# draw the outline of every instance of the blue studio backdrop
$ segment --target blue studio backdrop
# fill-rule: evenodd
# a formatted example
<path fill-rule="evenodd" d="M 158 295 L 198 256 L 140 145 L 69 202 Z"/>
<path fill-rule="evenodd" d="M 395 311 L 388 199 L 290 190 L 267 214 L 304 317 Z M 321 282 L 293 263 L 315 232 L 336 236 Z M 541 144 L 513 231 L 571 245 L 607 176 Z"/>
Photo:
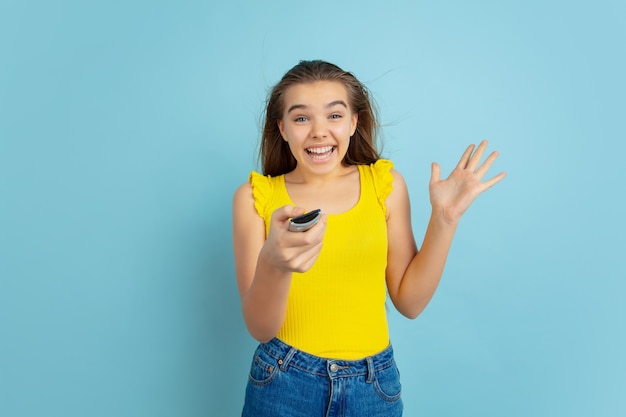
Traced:
<path fill-rule="evenodd" d="M 476 201 L 461 222 L 439 290 L 425 312 L 413 322 L 390 310 L 391 336 L 401 370 L 406 416 L 611 417 L 626 415 L 626 289 L 624 205 L 626 7 L 622 1 L 356 1 L 297 3 L 286 1 L 0 1 L 0 415 L 10 417 L 42 416 L 83 417 L 235 416 L 240 413 L 254 341 L 244 329 L 235 282 L 231 238 L 231 200 L 234 191 L 255 168 L 261 114 L 268 88 L 301 59 L 325 59 L 351 71 L 371 88 L 382 115 L 384 154 L 406 178 L 410 190 L 416 238 L 421 241 L 429 215 L 428 186 L 431 161 L 438 161 L 447 176 L 467 145 L 486 138 L 501 155 L 491 172 L 507 171 L 507 178 Z"/>

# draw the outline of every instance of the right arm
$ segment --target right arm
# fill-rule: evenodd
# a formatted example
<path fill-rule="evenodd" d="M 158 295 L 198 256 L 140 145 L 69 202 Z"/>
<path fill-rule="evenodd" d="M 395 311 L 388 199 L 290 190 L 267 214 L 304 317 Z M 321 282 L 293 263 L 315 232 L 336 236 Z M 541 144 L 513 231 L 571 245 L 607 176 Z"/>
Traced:
<path fill-rule="evenodd" d="M 325 217 L 315 226 L 305 233 L 288 232 L 288 219 L 303 213 L 304 210 L 291 206 L 285 206 L 278 209 L 272 214 L 269 236 L 265 239 L 265 222 L 255 209 L 252 188 L 249 183 L 244 183 L 235 193 L 233 201 L 233 239 L 235 268 L 244 321 L 251 335 L 260 342 L 267 342 L 275 336 L 281 328 L 285 318 L 288 296 L 293 272 L 304 272 L 312 267 L 319 254 L 325 229 Z"/>

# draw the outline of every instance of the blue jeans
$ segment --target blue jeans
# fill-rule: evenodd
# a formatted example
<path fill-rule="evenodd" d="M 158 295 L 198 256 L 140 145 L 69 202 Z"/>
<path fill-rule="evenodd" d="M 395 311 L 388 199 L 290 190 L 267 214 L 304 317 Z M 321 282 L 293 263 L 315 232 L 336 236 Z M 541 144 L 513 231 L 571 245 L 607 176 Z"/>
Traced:
<path fill-rule="evenodd" d="M 302 352 L 275 338 L 269 342 L 259 345 L 255 352 L 248 381 L 242 417 L 362 417 L 371 416 L 398 417 L 402 415 L 401 387 L 391 345 L 376 355 L 359 360 L 337 360 L 319 357 Z"/>

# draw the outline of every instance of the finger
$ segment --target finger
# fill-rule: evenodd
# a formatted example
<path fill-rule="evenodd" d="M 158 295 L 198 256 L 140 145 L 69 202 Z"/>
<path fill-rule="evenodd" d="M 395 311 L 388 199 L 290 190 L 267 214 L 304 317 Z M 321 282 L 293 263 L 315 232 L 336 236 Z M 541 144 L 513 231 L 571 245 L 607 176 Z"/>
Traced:
<path fill-rule="evenodd" d="M 436 183 L 440 181 L 440 166 L 437 162 L 433 162 L 431 168 L 431 177 L 430 184 L 432 184 Z"/>
<path fill-rule="evenodd" d="M 499 154 L 496 150 L 489 155 L 483 163 L 475 172 L 478 176 L 480 178 L 482 178 L 487 172 L 490 168 L 493 163 L 499 155 Z"/>
<path fill-rule="evenodd" d="M 475 146 L 474 144 L 471 144 L 465 151 L 462 156 L 457 165 L 457 168 L 464 169 L 465 169 Z"/>
<path fill-rule="evenodd" d="M 321 243 L 324 237 L 327 225 L 327 216 L 323 214 L 318 223 L 314 225 L 314 226 L 310 229 L 305 233 L 309 233 L 311 238 L 308 242 L 315 243 Z"/>
<path fill-rule="evenodd" d="M 326 228 L 326 215 L 322 215 L 319 221 L 309 229 L 303 232 L 293 232 L 285 231 L 281 237 L 286 246 L 297 248 L 303 248 L 315 246 L 322 243 Z"/>
<path fill-rule="evenodd" d="M 270 227 L 268 237 L 268 239 L 274 239 L 280 235 L 283 234 L 279 232 L 287 232 L 289 228 L 289 219 L 296 216 L 303 214 L 306 212 L 302 209 L 291 205 L 285 205 L 275 210 L 272 214 L 270 222 Z M 281 237 L 280 240 L 284 240 Z"/>
<path fill-rule="evenodd" d="M 499 182 L 506 177 L 506 172 L 502 172 L 490 179 L 481 183 L 482 187 L 483 185 L 481 192 L 486 190 L 490 188 Z"/>
<path fill-rule="evenodd" d="M 285 205 L 275 210 L 272 214 L 272 222 L 278 222 L 282 223 L 291 218 L 305 213 L 304 209 L 290 205 Z"/>
<path fill-rule="evenodd" d="M 292 233 L 292 235 L 296 235 L 296 238 L 299 242 L 299 246 L 293 246 L 297 253 L 289 263 L 299 272 L 303 272 L 310 268 L 318 257 L 322 249 L 325 224 L 320 221 L 318 224 L 304 233 Z"/>
<path fill-rule="evenodd" d="M 295 272 L 305 272 L 311 268 L 315 263 L 321 251 L 321 243 L 299 254 L 297 258 L 293 260 L 292 264 Z"/>
<path fill-rule="evenodd" d="M 327 223 L 327 216 L 326 214 L 322 214 L 319 221 L 315 226 L 316 226 L 321 229 L 322 233 L 325 231 Z"/>
<path fill-rule="evenodd" d="M 487 140 L 483 140 L 476 149 L 472 156 L 470 158 L 467 164 L 467 169 L 473 172 L 475 171 L 477 167 L 488 144 Z"/>
<path fill-rule="evenodd" d="M 312 242 L 318 239 L 321 241 L 325 232 L 327 219 L 327 215 L 321 215 L 319 221 L 310 228 L 302 233 L 305 233 L 307 236 L 307 241 Z"/>

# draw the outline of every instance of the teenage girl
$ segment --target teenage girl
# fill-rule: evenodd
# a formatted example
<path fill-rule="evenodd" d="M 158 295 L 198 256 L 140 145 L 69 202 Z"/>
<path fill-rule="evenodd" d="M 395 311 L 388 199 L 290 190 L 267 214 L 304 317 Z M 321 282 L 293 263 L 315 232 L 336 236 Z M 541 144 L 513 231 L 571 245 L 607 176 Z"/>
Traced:
<path fill-rule="evenodd" d="M 402 416 L 401 387 L 388 332 L 385 304 L 387 293 L 396 309 L 408 318 L 415 318 L 424 310 L 438 286 L 457 225 L 463 213 L 478 195 L 504 178 L 504 172 L 482 181 L 498 154 L 494 151 L 480 164 L 487 142 L 469 146 L 448 178 L 441 180 L 439 164 L 433 163 L 429 189 L 432 214 L 419 252 L 412 231 L 409 198 L 405 181 L 388 160 L 380 159 L 375 140 L 377 121 L 367 88 L 350 73 L 324 61 L 303 61 L 287 72 L 271 91 L 266 110 L 260 150 L 263 175 L 252 171 L 248 181 L 235 192 L 233 206 L 233 237 L 236 274 L 244 320 L 251 335 L 260 342 L 253 357 L 242 416 L 263 417 Z M 320 221 L 306 232 L 290 232 L 288 220 L 316 208 L 324 213 Z"/>

